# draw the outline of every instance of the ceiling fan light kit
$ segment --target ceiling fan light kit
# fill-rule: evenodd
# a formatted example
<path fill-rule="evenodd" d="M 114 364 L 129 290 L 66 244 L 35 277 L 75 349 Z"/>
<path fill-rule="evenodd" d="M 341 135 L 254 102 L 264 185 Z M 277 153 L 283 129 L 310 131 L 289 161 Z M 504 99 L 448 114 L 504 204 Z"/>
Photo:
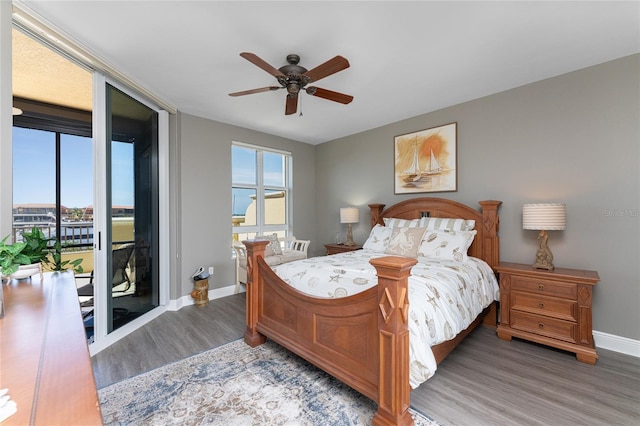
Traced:
<path fill-rule="evenodd" d="M 302 89 L 309 95 L 344 104 L 348 104 L 353 100 L 353 96 L 313 86 L 305 87 L 310 83 L 314 82 L 348 68 L 350 65 L 347 59 L 339 55 L 310 70 L 298 65 L 300 60 L 299 55 L 293 54 L 286 55 L 288 64 L 277 69 L 253 53 L 244 52 L 239 55 L 276 78 L 280 86 L 270 86 L 254 89 L 231 93 L 228 95 L 234 97 L 282 89 L 287 89 L 285 115 L 290 115 L 296 113 L 299 93 Z"/>

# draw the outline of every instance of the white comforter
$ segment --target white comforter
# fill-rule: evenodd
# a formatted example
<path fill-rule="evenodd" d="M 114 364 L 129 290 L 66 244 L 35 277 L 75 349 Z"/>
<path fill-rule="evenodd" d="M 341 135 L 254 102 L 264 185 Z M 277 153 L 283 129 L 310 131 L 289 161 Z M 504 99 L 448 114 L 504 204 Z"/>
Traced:
<path fill-rule="evenodd" d="M 470 257 L 468 263 L 419 257 L 418 262 L 412 269 L 409 281 L 410 324 L 410 383 L 413 389 L 432 376 L 437 368 L 431 347 L 454 337 L 471 323 L 483 309 L 499 298 L 499 287 L 492 269 L 482 260 Z M 386 254 L 369 250 L 359 250 L 330 256 L 311 258 L 275 266 L 274 271 L 287 283 L 302 292 L 316 297 L 335 298 L 349 296 L 365 290 L 377 284 L 376 270 L 368 261 Z"/>

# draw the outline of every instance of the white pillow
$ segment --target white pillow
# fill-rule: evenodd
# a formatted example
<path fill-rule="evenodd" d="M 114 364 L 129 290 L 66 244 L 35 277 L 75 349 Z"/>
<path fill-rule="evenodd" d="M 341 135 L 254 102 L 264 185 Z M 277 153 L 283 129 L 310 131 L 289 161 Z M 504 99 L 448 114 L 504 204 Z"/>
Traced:
<path fill-rule="evenodd" d="M 420 226 L 419 223 L 420 219 L 412 219 L 412 220 L 396 218 L 383 218 L 384 223 L 386 227 L 392 228 L 397 227 L 411 227 L 415 228 Z"/>
<path fill-rule="evenodd" d="M 392 232 L 392 228 L 387 227 L 377 224 L 372 229 L 368 238 L 363 245 L 363 249 L 373 250 L 374 251 L 384 253 L 388 246 Z"/>
<path fill-rule="evenodd" d="M 463 262 L 468 260 L 467 252 L 477 232 L 478 231 L 426 230 L 421 244 L 418 250 L 418 256 L 440 259 L 453 260 Z"/>
<path fill-rule="evenodd" d="M 425 217 L 419 219 L 419 226 L 424 227 L 428 229 L 441 230 L 464 231 L 470 231 L 474 229 L 475 225 L 475 220 L 469 220 L 453 218 Z"/>
<path fill-rule="evenodd" d="M 387 254 L 399 255 L 402 256 L 416 258 L 418 255 L 418 251 L 425 232 L 425 228 L 401 227 L 393 227 L 389 244 L 385 252 Z"/>

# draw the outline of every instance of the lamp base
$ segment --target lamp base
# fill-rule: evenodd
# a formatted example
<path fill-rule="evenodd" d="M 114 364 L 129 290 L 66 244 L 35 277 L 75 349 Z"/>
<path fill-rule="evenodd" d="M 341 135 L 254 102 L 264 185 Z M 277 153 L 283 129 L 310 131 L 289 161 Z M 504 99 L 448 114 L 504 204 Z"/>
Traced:
<path fill-rule="evenodd" d="M 352 228 L 352 224 L 348 222 L 347 240 L 344 244 L 344 245 L 349 246 L 355 246 L 356 244 L 353 240 Z"/>
<path fill-rule="evenodd" d="M 545 230 L 541 230 L 538 238 L 540 241 L 540 245 L 536 255 L 536 263 L 532 266 L 536 269 L 554 270 L 553 259 L 553 255 L 547 244 L 548 236 L 547 232 Z"/>
<path fill-rule="evenodd" d="M 551 271 L 555 268 L 553 264 L 541 263 L 536 262 L 533 266 L 533 268 L 538 269 L 547 270 Z"/>

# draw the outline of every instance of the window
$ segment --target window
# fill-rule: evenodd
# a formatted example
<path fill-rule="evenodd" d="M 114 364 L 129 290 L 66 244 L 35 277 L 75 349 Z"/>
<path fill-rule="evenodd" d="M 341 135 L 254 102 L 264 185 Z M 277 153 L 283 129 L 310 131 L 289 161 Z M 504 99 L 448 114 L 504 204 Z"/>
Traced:
<path fill-rule="evenodd" d="M 24 113 L 14 117 L 13 136 L 13 238 L 20 242 L 22 232 L 37 226 L 47 236 L 62 244 L 65 252 L 90 247 L 93 239 L 93 143 L 90 130 L 90 113 L 37 102 L 17 99 Z M 83 268 L 89 268 L 92 263 L 87 260 L 82 264 Z M 80 120 L 68 118 L 74 114 L 85 118 Z"/>
<path fill-rule="evenodd" d="M 291 179 L 291 171 L 292 157 L 290 153 L 234 142 L 232 146 L 232 215 L 233 241 L 240 241 L 260 235 L 276 233 L 280 237 L 286 237 L 290 231 Z"/>

